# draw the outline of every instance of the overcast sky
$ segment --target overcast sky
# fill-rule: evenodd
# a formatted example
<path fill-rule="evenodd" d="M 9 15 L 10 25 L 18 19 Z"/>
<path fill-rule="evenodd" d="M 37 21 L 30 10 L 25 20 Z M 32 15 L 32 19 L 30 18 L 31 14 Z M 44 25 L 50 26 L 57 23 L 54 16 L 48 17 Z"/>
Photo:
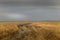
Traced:
<path fill-rule="evenodd" d="M 39 0 L 37 2 L 36 1 L 29 1 L 29 2 L 25 2 L 26 0 L 25 1 L 23 0 L 24 2 L 19 2 L 19 1 L 22 1 L 22 0 L 17 0 L 18 2 L 15 1 L 14 0 L 12 1 L 12 0 L 5 0 L 5 1 L 4 0 L 0 0 L 0 21 L 25 21 L 25 20 L 29 20 L 29 21 L 39 21 L 39 20 L 60 20 L 60 5 L 55 4 L 57 2 L 53 0 L 51 0 L 51 1 L 47 2 L 48 0 L 44 0 L 42 2 L 39 2 Z M 9 2 L 6 2 L 6 1 L 9 1 Z M 44 1 L 46 2 L 44 3 Z M 27 1 L 28 1 L 28 0 Z M 41 1 L 41 0 L 40 0 Z M 52 1 L 53 1 L 53 2 Z"/>

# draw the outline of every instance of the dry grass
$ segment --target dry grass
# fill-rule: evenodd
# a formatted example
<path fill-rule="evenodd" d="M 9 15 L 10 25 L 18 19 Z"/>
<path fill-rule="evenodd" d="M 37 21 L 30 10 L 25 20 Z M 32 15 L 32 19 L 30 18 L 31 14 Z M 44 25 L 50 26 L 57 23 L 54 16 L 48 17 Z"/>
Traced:
<path fill-rule="evenodd" d="M 0 22 L 0 40 L 60 40 L 60 22 Z"/>

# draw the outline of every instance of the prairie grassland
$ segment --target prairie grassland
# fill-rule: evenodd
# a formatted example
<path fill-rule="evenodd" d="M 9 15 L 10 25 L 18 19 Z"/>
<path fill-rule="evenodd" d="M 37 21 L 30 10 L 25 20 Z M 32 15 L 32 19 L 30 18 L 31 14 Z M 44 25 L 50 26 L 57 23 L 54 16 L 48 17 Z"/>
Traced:
<path fill-rule="evenodd" d="M 0 22 L 0 40 L 60 40 L 60 22 Z"/>

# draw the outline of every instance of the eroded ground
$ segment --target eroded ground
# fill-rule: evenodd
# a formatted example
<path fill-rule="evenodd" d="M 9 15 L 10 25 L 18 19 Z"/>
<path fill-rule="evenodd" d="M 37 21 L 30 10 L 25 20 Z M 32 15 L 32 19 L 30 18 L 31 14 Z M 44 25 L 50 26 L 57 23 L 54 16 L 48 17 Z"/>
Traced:
<path fill-rule="evenodd" d="M 60 40 L 60 22 L 0 22 L 0 40 Z"/>

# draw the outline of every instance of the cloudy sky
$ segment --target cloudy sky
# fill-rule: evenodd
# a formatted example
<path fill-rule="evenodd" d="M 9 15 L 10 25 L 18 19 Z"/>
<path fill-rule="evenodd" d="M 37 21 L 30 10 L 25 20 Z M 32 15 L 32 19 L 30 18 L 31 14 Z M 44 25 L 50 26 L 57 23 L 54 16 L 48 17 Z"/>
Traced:
<path fill-rule="evenodd" d="M 59 1 L 53 0 L 49 0 L 51 1 L 46 0 L 42 0 L 44 1 L 40 0 L 36 1 L 37 0 L 33 1 L 35 0 L 16 0 L 18 1 L 14 0 L 0 0 L 0 21 L 25 21 L 26 20 L 33 21 L 46 20 L 60 20 L 60 4 L 59 6 L 60 3 L 56 3 L 60 1 L 58 0 Z"/>

